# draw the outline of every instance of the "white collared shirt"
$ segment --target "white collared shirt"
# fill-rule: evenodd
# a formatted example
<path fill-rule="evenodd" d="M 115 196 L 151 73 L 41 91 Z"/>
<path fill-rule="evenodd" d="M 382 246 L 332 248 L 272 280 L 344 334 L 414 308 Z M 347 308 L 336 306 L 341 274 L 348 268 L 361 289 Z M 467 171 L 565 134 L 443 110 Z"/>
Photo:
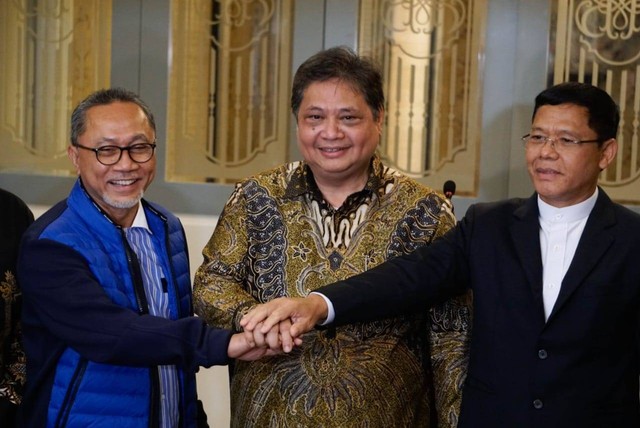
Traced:
<path fill-rule="evenodd" d="M 138 202 L 138 206 L 137 210 L 136 215 L 131 226 L 129 227 L 140 227 L 146 229 L 151 233 L 151 231 L 148 225 L 148 223 L 144 209 L 141 202 Z"/>
<path fill-rule="evenodd" d="M 546 203 L 538 196 L 541 253 L 543 269 L 543 297 L 545 320 L 547 320 L 555 304 L 559 294 L 563 279 L 571 263 L 589 215 L 596 202 L 598 194 L 597 187 L 594 194 L 586 200 L 575 205 L 561 208 L 554 207 Z"/>

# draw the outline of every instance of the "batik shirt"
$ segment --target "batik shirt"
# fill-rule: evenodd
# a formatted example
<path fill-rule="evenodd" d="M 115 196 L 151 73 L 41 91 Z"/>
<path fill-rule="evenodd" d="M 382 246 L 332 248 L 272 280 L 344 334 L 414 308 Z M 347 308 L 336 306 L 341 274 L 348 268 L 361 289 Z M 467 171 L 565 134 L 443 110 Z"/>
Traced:
<path fill-rule="evenodd" d="M 20 240 L 23 233 L 34 220 L 32 213 L 25 203 L 16 196 L 0 188 L 0 427 L 13 426 L 17 409 L 22 399 L 23 388 L 26 380 L 26 359 L 22 345 L 21 313 L 22 295 L 16 279 L 16 262 Z"/>
<path fill-rule="evenodd" d="M 349 196 L 340 208 L 331 207 L 323 198 L 307 165 L 302 162 L 287 164 L 239 183 L 227 203 L 210 240 L 204 250 L 204 262 L 196 273 L 194 293 L 196 312 L 214 326 L 240 330 L 239 320 L 254 305 L 280 297 L 303 297 L 319 287 L 352 276 L 420 246 L 427 245 L 450 229 L 455 222 L 450 203 L 436 192 L 386 167 L 374 156 L 371 165 L 369 178 L 363 190 Z M 231 426 L 239 427 L 427 427 L 456 425 L 467 362 L 467 341 L 470 328 L 470 297 L 465 295 L 409 316 L 312 331 L 303 336 L 304 344 L 290 353 L 251 362 L 237 361 L 231 371 Z"/>

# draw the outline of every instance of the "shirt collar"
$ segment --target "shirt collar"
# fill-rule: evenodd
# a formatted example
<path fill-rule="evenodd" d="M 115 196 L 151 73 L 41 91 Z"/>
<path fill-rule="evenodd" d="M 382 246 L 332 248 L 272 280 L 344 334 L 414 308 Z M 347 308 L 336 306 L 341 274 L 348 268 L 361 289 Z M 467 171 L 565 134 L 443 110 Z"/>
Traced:
<path fill-rule="evenodd" d="M 595 192 L 586 200 L 574 205 L 560 208 L 552 206 L 546 203 L 538 196 L 538 206 L 541 219 L 546 222 L 553 223 L 565 222 L 566 223 L 582 220 L 588 217 L 596 202 L 598 194 L 598 189 L 597 186 Z"/>
<path fill-rule="evenodd" d="M 148 221 L 141 202 L 138 202 L 138 207 L 136 215 L 132 224 L 131 227 L 138 227 L 143 228 L 147 230 L 151 233 L 151 231 L 148 225 Z"/>

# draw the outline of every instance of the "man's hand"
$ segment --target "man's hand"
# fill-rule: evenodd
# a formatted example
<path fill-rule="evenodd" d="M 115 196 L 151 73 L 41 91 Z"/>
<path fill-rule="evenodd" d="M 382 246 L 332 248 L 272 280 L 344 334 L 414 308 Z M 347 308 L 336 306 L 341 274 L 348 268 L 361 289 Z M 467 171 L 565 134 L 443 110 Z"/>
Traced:
<path fill-rule="evenodd" d="M 244 330 L 245 340 L 257 347 L 267 347 L 276 352 L 290 352 L 294 345 L 301 345 L 302 343 L 301 339 L 293 339 L 290 334 L 291 323 L 289 319 L 286 319 L 275 325 L 269 330 L 262 331 L 263 324 L 261 323 L 254 330 Z"/>
<path fill-rule="evenodd" d="M 300 335 L 311 330 L 322 320 L 326 319 L 328 310 L 325 300 L 320 296 L 311 294 L 305 298 L 279 298 L 257 306 L 251 309 L 241 320 L 240 325 L 244 328 L 246 340 L 259 344 L 263 337 L 273 335 L 274 327 L 279 333 L 279 338 L 282 349 L 286 352 L 290 352 L 294 344 L 301 344 Z M 290 322 L 290 327 L 287 332 L 287 327 Z"/>
<path fill-rule="evenodd" d="M 253 361 L 266 356 L 270 356 L 278 354 L 280 351 L 268 348 L 267 346 L 256 346 L 256 344 L 247 340 L 247 339 L 243 333 L 237 333 L 232 335 L 229 344 L 227 354 L 230 358 L 238 359 L 246 361 Z"/>

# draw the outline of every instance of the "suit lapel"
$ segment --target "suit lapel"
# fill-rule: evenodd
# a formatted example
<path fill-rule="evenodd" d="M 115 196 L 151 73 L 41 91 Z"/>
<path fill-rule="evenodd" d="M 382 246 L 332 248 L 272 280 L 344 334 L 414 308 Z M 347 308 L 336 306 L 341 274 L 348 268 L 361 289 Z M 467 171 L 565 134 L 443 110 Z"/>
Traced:
<path fill-rule="evenodd" d="M 560 291 L 556 302 L 547 322 L 551 321 L 554 316 L 570 298 L 571 296 L 595 267 L 612 244 L 615 238 L 606 230 L 616 222 L 612 202 L 603 191 L 599 188 L 599 196 L 586 224 L 570 266 L 563 279 Z"/>
<path fill-rule="evenodd" d="M 513 243 L 529 284 L 535 306 L 534 310 L 539 316 L 541 321 L 544 322 L 544 312 L 542 296 L 542 263 L 540 247 L 539 226 L 537 200 L 537 194 L 535 194 L 525 202 L 526 203 L 515 210 L 513 220 L 510 225 L 510 232 Z"/>

